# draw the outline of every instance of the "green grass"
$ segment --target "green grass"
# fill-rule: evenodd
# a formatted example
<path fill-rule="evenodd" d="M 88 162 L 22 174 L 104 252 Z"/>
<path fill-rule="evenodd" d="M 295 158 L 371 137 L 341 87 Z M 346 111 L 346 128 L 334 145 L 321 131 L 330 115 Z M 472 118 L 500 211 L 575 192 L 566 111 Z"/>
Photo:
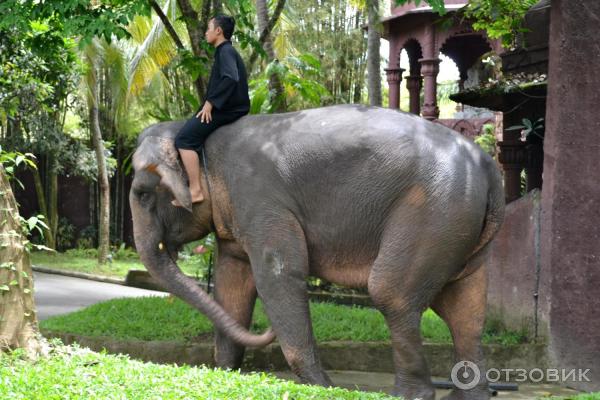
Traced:
<path fill-rule="evenodd" d="M 85 250 L 73 250 L 63 253 L 53 253 L 42 251 L 34 252 L 30 255 L 32 264 L 58 270 L 80 272 L 97 275 L 119 278 L 125 278 L 129 270 L 144 270 L 146 269 L 135 253 L 126 257 L 113 259 L 112 263 L 102 265 L 98 265 L 96 257 L 93 256 L 93 252 L 88 252 Z M 196 276 L 199 267 L 202 263 L 199 256 L 194 255 L 186 259 L 179 260 L 178 263 L 183 272 L 191 276 Z"/>
<path fill-rule="evenodd" d="M 212 332 L 212 325 L 208 319 L 177 298 L 146 297 L 142 298 L 116 299 L 96 304 L 76 312 L 51 318 L 41 322 L 41 328 L 50 331 L 90 336 L 108 336 L 118 339 L 163 340 L 188 341 L 198 335 Z M 389 332 L 382 316 L 378 311 L 368 308 L 352 307 L 326 303 L 311 303 L 311 313 L 315 335 L 319 342 L 327 341 L 346 340 L 361 342 L 389 340 Z M 426 310 L 422 320 L 422 334 L 425 341 L 447 343 L 451 341 L 451 336 L 444 322 L 432 310 Z M 521 334 L 500 329 L 497 323 L 486 329 L 485 343 L 513 344 L 522 342 L 525 338 Z M 256 307 L 251 329 L 256 332 L 262 332 L 270 325 L 259 301 Z"/>
<path fill-rule="evenodd" d="M 595 392 L 593 393 L 584 393 L 571 397 L 572 396 L 566 397 L 558 397 L 554 396 L 550 398 L 545 398 L 543 399 L 552 400 L 600 400 L 600 392 Z"/>
<path fill-rule="evenodd" d="M 104 399 L 153 400 L 206 399 L 244 399 L 279 400 L 286 397 L 290 399 L 315 399 L 366 400 L 393 399 L 387 395 L 352 391 L 338 388 L 324 388 L 315 386 L 301 385 L 279 379 L 264 373 L 243 374 L 202 367 L 163 365 L 134 361 L 123 355 L 116 356 L 98 353 L 72 346 L 56 346 L 49 357 L 42 358 L 35 362 L 23 360 L 18 354 L 0 354 L 0 399 L 59 400 L 84 399 L 89 400 Z"/>

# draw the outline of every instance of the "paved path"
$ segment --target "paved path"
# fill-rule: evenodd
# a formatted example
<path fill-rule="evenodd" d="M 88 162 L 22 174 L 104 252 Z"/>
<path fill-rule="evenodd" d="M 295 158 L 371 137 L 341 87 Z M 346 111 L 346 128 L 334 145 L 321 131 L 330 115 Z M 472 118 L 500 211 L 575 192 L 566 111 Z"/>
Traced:
<path fill-rule="evenodd" d="M 115 298 L 130 297 L 155 296 L 165 296 L 166 293 L 129 287 L 121 285 L 51 274 L 34 272 L 34 290 L 36 306 L 39 320 L 44 320 L 51 316 L 68 313 L 88 306 L 93 304 Z"/>
<path fill-rule="evenodd" d="M 390 373 L 375 373 L 352 371 L 327 371 L 334 384 L 334 385 L 353 390 L 359 390 L 371 392 L 384 392 L 389 394 L 393 391 L 394 375 Z M 545 384 L 532 384 L 519 384 L 519 391 L 500 391 L 497 395 L 496 399 L 509 400 L 536 400 L 541 397 L 554 396 L 571 397 L 579 392 L 555 385 Z M 277 376 L 283 379 L 299 382 L 298 378 L 290 372 L 283 371 L 273 373 Z M 436 399 L 441 399 L 451 391 L 449 390 L 436 390 Z M 439 377 L 434 377 L 433 380 L 446 380 Z"/>

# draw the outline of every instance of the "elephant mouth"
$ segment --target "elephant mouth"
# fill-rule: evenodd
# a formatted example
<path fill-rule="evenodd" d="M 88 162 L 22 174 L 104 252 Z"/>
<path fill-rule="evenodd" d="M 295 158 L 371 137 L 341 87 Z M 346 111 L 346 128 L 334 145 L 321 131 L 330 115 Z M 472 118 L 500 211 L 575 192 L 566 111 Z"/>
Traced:
<path fill-rule="evenodd" d="M 179 254 L 180 248 L 172 247 L 174 248 L 168 248 L 168 252 L 169 256 L 174 263 L 176 263 L 179 257 Z"/>

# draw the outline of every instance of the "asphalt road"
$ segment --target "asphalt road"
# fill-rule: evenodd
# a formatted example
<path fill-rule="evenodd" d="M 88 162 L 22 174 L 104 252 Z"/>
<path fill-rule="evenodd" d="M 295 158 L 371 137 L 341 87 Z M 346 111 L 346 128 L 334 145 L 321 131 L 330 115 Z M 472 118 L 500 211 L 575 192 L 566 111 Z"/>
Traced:
<path fill-rule="evenodd" d="M 129 287 L 116 284 L 99 282 L 95 281 L 38 272 L 34 272 L 34 294 L 39 321 L 53 316 L 68 313 L 88 306 L 93 304 L 115 298 L 153 296 L 163 296 L 167 295 L 166 293 Z"/>

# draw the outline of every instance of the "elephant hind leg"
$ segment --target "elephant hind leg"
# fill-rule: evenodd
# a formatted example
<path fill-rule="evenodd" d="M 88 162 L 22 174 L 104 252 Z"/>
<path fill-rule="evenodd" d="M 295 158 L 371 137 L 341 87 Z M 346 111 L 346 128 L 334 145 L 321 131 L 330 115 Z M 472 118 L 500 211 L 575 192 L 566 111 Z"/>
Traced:
<path fill-rule="evenodd" d="M 443 284 L 429 281 L 423 274 L 423 270 L 431 270 L 425 260 L 410 255 L 400 249 L 393 251 L 387 250 L 380 253 L 373 266 L 368 283 L 369 292 L 374 304 L 383 314 L 390 330 L 395 370 L 395 380 L 394 395 L 400 396 L 407 400 L 417 399 L 430 400 L 435 399 L 435 391 L 432 384 L 428 365 L 424 356 L 420 328 L 421 317 L 422 313 L 435 294 Z"/>
<path fill-rule="evenodd" d="M 480 374 L 479 382 L 473 380 L 476 376 L 475 372 L 459 369 L 467 374 L 465 379 L 460 381 L 464 384 L 474 383 L 475 387 L 467 390 L 456 388 L 444 399 L 453 400 L 476 400 L 489 399 L 490 396 L 486 379 L 485 366 L 481 343 L 481 338 L 484 326 L 485 316 L 487 284 L 487 276 L 485 268 L 481 266 L 471 274 L 453 282 L 448 283 L 434 300 L 432 307 L 437 314 L 446 322 L 452 334 L 455 351 L 455 362 L 468 361 L 475 363 Z M 468 268 L 478 267 L 471 264 Z"/>

